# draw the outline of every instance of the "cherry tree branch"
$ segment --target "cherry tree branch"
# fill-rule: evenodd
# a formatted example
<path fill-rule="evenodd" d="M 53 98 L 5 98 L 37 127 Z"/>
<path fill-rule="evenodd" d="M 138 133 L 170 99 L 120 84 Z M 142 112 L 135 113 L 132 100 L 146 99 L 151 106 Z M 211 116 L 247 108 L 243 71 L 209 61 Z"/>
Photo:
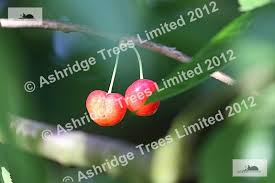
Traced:
<path fill-rule="evenodd" d="M 175 48 L 167 46 L 157 43 L 150 41 L 141 44 L 137 38 L 133 37 L 126 37 L 122 38 L 115 35 L 112 35 L 108 33 L 104 33 L 97 31 L 95 31 L 85 26 L 74 24 L 69 24 L 55 21 L 47 20 L 40 21 L 34 20 L 28 20 L 8 19 L 0 19 L 0 28 L 31 28 L 48 29 L 57 31 L 61 31 L 66 33 L 73 32 L 78 32 L 86 34 L 92 36 L 96 36 L 100 37 L 114 41 L 119 41 L 123 39 L 133 40 L 135 44 L 143 48 L 153 51 L 171 58 L 183 63 L 187 63 L 191 61 L 191 58 Z M 211 76 L 216 79 L 228 85 L 234 85 L 235 81 L 229 76 L 221 72 L 217 71 L 212 74 Z"/>
<path fill-rule="evenodd" d="M 150 154 L 141 155 L 140 151 L 134 145 L 125 143 L 121 141 L 112 138 L 89 134 L 79 131 L 66 132 L 58 133 L 56 125 L 55 127 L 44 123 L 33 120 L 15 116 L 12 116 L 10 122 L 10 128 L 16 138 L 17 144 L 20 148 L 31 153 L 37 154 L 41 156 L 57 162 L 65 166 L 73 166 L 85 168 L 90 168 L 94 165 L 99 167 L 106 159 L 111 160 L 115 155 L 118 159 L 120 156 L 125 155 L 130 152 L 134 153 L 135 157 L 133 160 L 129 161 L 128 167 L 116 167 L 116 170 L 119 176 L 129 178 L 133 177 L 137 180 L 137 175 L 143 177 L 143 181 L 146 182 L 149 180 L 149 174 L 151 157 Z M 6 142 L 2 139 L 3 143 Z M 46 139 L 46 135 L 48 135 Z"/>
<path fill-rule="evenodd" d="M 170 47 L 160 44 L 149 41 L 146 42 L 142 44 L 135 38 L 134 37 L 130 37 L 129 40 L 133 40 L 135 44 L 141 47 L 152 51 L 157 52 L 161 54 L 174 59 L 180 62 L 184 63 L 188 63 L 193 59 L 175 48 Z M 235 80 L 231 78 L 231 77 L 224 73 L 222 72 L 218 71 L 211 74 L 211 78 L 212 77 L 228 85 L 232 85 L 231 86 L 235 84 Z"/>

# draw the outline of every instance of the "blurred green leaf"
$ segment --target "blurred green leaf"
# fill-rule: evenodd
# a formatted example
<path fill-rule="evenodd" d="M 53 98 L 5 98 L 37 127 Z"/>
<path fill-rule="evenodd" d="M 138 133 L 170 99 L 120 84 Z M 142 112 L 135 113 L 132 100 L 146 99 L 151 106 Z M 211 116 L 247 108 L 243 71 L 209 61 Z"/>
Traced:
<path fill-rule="evenodd" d="M 249 11 L 254 9 L 265 5 L 269 3 L 274 2 L 273 0 L 239 0 L 240 7 L 240 11 Z"/>
<path fill-rule="evenodd" d="M 199 136 L 204 132 L 191 134 L 183 138 L 179 139 L 175 132 L 176 129 L 182 135 L 184 132 L 183 126 L 187 126 L 191 125 L 195 122 L 202 118 L 207 116 L 211 116 L 211 114 L 215 114 L 220 107 L 221 103 L 226 103 L 231 100 L 234 92 L 222 88 L 217 90 L 208 89 L 208 92 L 206 92 L 205 96 L 200 95 L 193 98 L 189 103 L 185 104 L 184 110 L 177 115 L 173 121 L 167 135 L 170 135 L 174 140 L 174 142 L 156 150 L 153 157 L 152 164 L 152 179 L 154 183 L 175 183 L 186 180 L 192 179 L 194 173 L 195 165 L 193 160 L 196 158 L 195 154 L 193 153 L 196 142 L 199 138 Z M 204 103 L 200 103 L 203 99 Z M 211 95 L 211 97 L 205 97 Z M 218 103 L 215 101 L 221 101 Z"/>
<path fill-rule="evenodd" d="M 13 183 L 11 177 L 10 173 L 9 172 L 5 167 L 1 167 L 2 175 L 4 182 L 5 183 Z"/>
<path fill-rule="evenodd" d="M 190 158 L 192 147 L 188 141 L 190 141 L 190 138 L 186 138 L 178 140 L 174 132 L 175 129 L 180 129 L 184 125 L 189 123 L 193 118 L 191 118 L 190 113 L 187 113 L 183 112 L 178 115 L 173 122 L 173 125 L 164 139 L 168 137 L 174 139 L 174 142 L 163 147 L 155 151 L 152 162 L 152 179 L 154 183 L 175 183 L 179 181 L 183 176 L 188 176 L 190 169 L 188 165 L 190 162 Z"/>
<path fill-rule="evenodd" d="M 210 137 L 206 138 L 208 139 L 206 143 L 203 147 L 199 159 L 199 172 L 200 178 L 199 176 L 200 183 L 212 183 L 217 182 L 230 183 L 234 182 L 235 183 L 240 183 L 243 181 L 235 180 L 232 176 L 232 159 L 238 159 L 234 154 L 238 141 L 241 137 L 241 135 L 244 131 L 244 126 L 228 126 L 218 131 Z"/>
<path fill-rule="evenodd" d="M 46 169 L 46 161 L 34 155 L 27 153 L 24 152 L 10 145 L 0 145 L 0 165 L 3 166 L 8 169 L 12 177 L 13 181 L 13 182 L 22 183 L 28 182 L 31 183 L 41 182 L 42 183 L 47 182 L 47 179 L 45 171 Z"/>
<path fill-rule="evenodd" d="M 263 90 L 259 96 L 255 99 L 256 105 L 253 109 L 244 110 L 239 114 L 227 120 L 226 126 L 220 130 L 215 132 L 205 143 L 200 154 L 200 181 L 203 183 L 210 183 L 214 182 L 233 183 L 231 182 L 240 183 L 251 182 L 252 178 L 246 178 L 232 177 L 232 159 L 266 159 L 268 162 L 268 177 L 254 178 L 254 182 L 269 182 L 274 179 L 274 175 L 270 177 L 271 170 L 274 170 L 275 164 L 274 154 L 275 150 L 274 131 L 275 131 L 274 120 L 274 113 L 271 108 L 271 103 L 274 103 L 275 89 L 275 85 L 271 86 Z M 240 101 L 239 97 L 236 101 Z"/>
<path fill-rule="evenodd" d="M 0 48 L 2 51 L 0 55 L 0 81 L 3 86 L 1 89 L 0 94 L 1 105 L 0 108 L 0 142 L 6 144 L 0 144 L 0 166 L 3 166 L 8 169 L 12 176 L 13 182 L 23 183 L 27 182 L 31 183 L 38 182 L 42 183 L 47 181 L 44 170 L 44 165 L 42 159 L 38 158 L 37 156 L 26 153 L 17 148 L 16 145 L 19 140 L 15 135 L 10 129 L 11 122 L 10 118 L 10 114 L 15 114 L 16 112 L 24 110 L 29 108 L 28 102 L 22 102 L 24 101 L 23 97 L 25 92 L 23 87 L 22 76 L 23 75 L 21 69 L 24 68 L 25 58 L 24 50 L 20 48 L 20 41 L 12 38 L 14 38 L 11 32 L 0 31 L 0 38 L 2 42 L 5 42 L 5 44 L 0 44 Z M 20 62 L 16 62 L 18 59 Z M 33 108 L 32 111 L 36 111 Z"/>

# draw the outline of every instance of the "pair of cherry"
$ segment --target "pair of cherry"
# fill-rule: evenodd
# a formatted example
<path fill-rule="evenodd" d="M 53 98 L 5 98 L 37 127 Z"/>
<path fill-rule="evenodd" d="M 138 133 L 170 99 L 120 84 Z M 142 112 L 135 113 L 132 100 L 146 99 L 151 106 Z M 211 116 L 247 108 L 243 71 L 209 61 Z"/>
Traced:
<path fill-rule="evenodd" d="M 160 104 L 159 101 L 148 104 L 144 104 L 150 96 L 157 90 L 158 86 L 154 81 L 147 79 L 143 79 L 142 62 L 139 54 L 136 48 L 134 46 L 133 49 L 138 57 L 140 72 L 140 79 L 131 84 L 127 89 L 125 93 L 125 97 L 118 93 L 112 93 L 112 89 L 116 73 L 119 58 L 119 54 L 117 54 L 114 68 L 111 81 L 108 92 L 100 90 L 96 90 L 91 92 L 88 96 L 86 102 L 86 107 L 92 120 L 96 123 L 101 126 L 113 126 L 119 123 L 124 117 L 128 108 L 132 112 L 139 116 L 150 116 L 154 114 L 157 110 Z"/>

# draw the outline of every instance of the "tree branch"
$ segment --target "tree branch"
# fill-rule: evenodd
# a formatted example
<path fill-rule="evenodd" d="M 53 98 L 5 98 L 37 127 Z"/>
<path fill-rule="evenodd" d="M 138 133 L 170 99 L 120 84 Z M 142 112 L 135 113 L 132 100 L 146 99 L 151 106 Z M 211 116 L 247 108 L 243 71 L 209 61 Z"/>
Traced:
<path fill-rule="evenodd" d="M 120 41 L 122 38 L 108 33 L 101 33 L 98 31 L 94 31 L 86 26 L 82 26 L 75 24 L 69 24 L 55 21 L 47 20 L 42 21 L 32 20 L 5 19 L 0 19 L 0 27 L 5 28 L 32 28 L 47 29 L 65 32 L 65 33 L 72 32 L 78 32 L 93 36 L 97 36 L 114 41 Z M 141 47 L 158 53 L 174 59 L 180 62 L 185 63 L 191 61 L 191 58 L 175 48 L 170 47 L 150 41 L 148 41 L 142 44 L 134 37 L 126 37 L 123 39 L 134 40 L 135 44 Z M 218 71 L 219 72 L 214 72 L 211 76 L 216 79 L 226 84 L 230 85 L 234 85 L 235 81 L 229 76 L 223 73 Z"/>
<path fill-rule="evenodd" d="M 129 152 L 133 152 L 135 156 L 134 160 L 130 161 L 127 167 L 116 167 L 117 175 L 128 178 L 134 178 L 138 181 L 137 176 L 143 176 L 143 181 L 147 182 L 149 179 L 149 172 L 151 157 L 149 154 L 143 155 L 132 145 L 106 137 L 88 134 L 78 131 L 74 131 L 66 133 L 58 134 L 56 128 L 47 124 L 24 118 L 12 116 L 11 119 L 10 125 L 12 132 L 14 132 L 19 147 L 31 153 L 37 154 L 59 163 L 65 166 L 73 166 L 90 168 L 94 165 L 99 167 L 106 159 L 110 160 L 115 156 L 125 155 Z M 43 130 L 49 130 L 53 132 L 46 140 L 42 138 L 42 134 Z"/>

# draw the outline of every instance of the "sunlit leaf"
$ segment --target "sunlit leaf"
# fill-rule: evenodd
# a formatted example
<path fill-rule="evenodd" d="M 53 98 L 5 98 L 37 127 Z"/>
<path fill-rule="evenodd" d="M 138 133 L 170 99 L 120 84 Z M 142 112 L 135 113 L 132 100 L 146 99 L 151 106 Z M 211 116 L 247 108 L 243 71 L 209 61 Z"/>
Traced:
<path fill-rule="evenodd" d="M 2 175 L 4 182 L 5 183 L 13 183 L 12 180 L 11 176 L 9 172 L 5 167 L 1 167 Z"/>
<path fill-rule="evenodd" d="M 269 3 L 274 2 L 273 0 L 239 0 L 240 7 L 240 11 L 247 11 L 252 10 L 259 7 L 263 6 Z"/>

